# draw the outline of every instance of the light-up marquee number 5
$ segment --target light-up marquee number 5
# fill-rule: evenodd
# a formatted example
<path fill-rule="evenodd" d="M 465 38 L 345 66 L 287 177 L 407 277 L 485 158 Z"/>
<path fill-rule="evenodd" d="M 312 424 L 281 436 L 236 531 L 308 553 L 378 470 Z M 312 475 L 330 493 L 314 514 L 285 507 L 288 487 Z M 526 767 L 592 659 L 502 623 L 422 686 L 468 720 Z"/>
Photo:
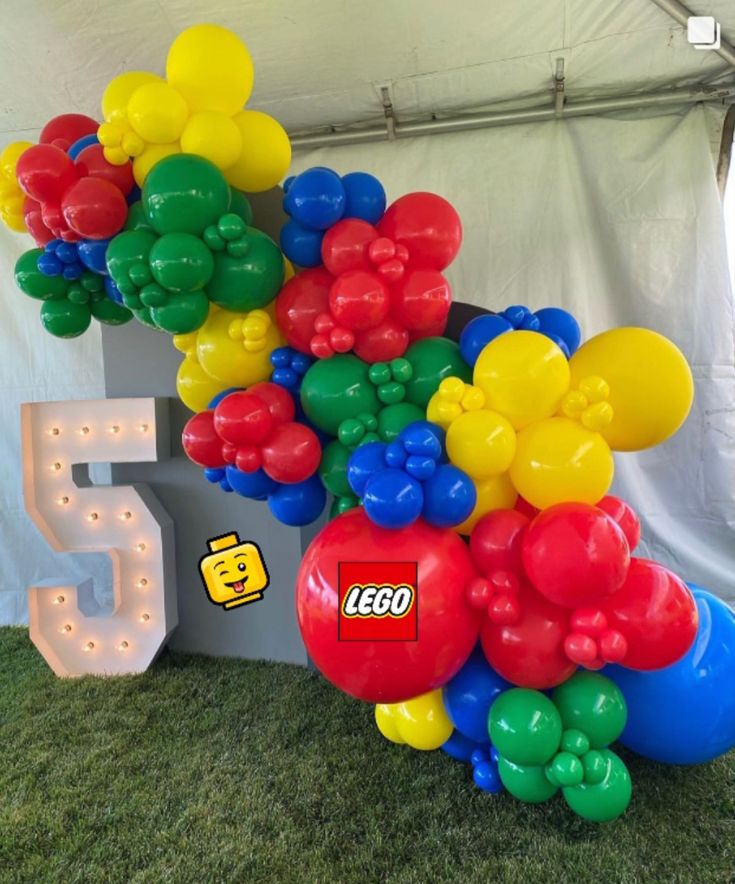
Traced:
<path fill-rule="evenodd" d="M 91 579 L 77 586 L 34 586 L 29 588 L 29 637 L 58 676 L 131 674 L 146 670 L 177 623 L 172 521 L 146 485 L 92 485 L 84 465 L 91 463 L 122 463 L 156 461 L 168 455 L 169 441 L 166 399 L 141 398 L 37 403 L 22 405 L 23 482 L 26 509 L 51 547 L 57 551 L 105 551 L 112 560 L 113 611 L 101 609 L 94 597 Z"/>

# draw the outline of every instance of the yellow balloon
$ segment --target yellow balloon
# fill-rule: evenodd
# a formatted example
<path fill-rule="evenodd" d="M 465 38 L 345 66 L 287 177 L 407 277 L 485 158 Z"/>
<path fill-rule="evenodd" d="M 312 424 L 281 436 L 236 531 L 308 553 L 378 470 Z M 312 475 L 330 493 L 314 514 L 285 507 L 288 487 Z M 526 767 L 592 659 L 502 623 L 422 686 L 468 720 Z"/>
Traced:
<path fill-rule="evenodd" d="M 170 155 L 181 153 L 181 149 L 178 141 L 171 144 L 151 144 L 138 156 L 133 161 L 133 172 L 135 180 L 139 187 L 142 187 L 148 174 L 155 164 L 160 160 Z"/>
<path fill-rule="evenodd" d="M 576 421 L 563 417 L 553 417 L 534 423 L 518 432 L 516 456 L 510 469 L 510 477 L 519 494 L 535 507 L 543 509 L 558 503 L 572 501 L 595 504 L 607 493 L 613 479 L 614 463 L 611 450 L 601 435 L 586 428 Z"/>
<path fill-rule="evenodd" d="M 659 444 L 675 433 L 683 423 L 691 408 L 694 392 L 691 370 L 683 354 L 669 339 L 649 329 L 632 327 L 623 327 L 610 330 L 591 338 L 570 359 L 572 385 L 577 386 L 586 376 L 595 375 L 604 379 L 609 386 L 609 403 L 613 411 L 612 422 L 600 431 L 612 449 L 623 451 L 640 450 Z"/>
<path fill-rule="evenodd" d="M 224 170 L 225 177 L 232 186 L 247 192 L 259 192 L 268 190 L 277 185 L 288 170 L 291 160 L 291 145 L 287 134 L 281 125 L 273 118 L 266 114 L 256 111 L 242 111 L 234 116 L 233 120 L 241 133 L 243 148 L 239 158 L 233 165 Z"/>
<path fill-rule="evenodd" d="M 501 474 L 480 482 L 474 482 L 477 495 L 477 499 L 474 509 L 468 518 L 454 529 L 460 534 L 469 535 L 477 521 L 483 516 L 496 509 L 510 509 L 514 507 L 518 498 L 518 493 L 512 482 L 508 473 Z"/>
<path fill-rule="evenodd" d="M 375 707 L 375 718 L 377 726 L 380 732 L 385 738 L 394 743 L 399 744 L 405 743 L 398 730 L 395 712 L 395 705 L 383 704 L 377 704 Z"/>
<path fill-rule="evenodd" d="M 194 412 L 199 412 L 207 409 L 210 401 L 217 395 L 229 386 L 228 384 L 212 379 L 195 359 L 185 358 L 181 363 L 177 372 L 176 383 L 178 396 L 187 408 Z"/>
<path fill-rule="evenodd" d="M 295 270 L 293 265 L 288 258 L 284 257 L 284 284 L 292 278 L 295 274 Z"/>
<path fill-rule="evenodd" d="M 268 379 L 272 370 L 269 358 L 272 349 L 285 344 L 275 320 L 274 307 L 270 305 L 264 310 L 255 310 L 248 313 L 238 313 L 225 310 L 219 310 L 211 314 L 199 330 L 197 338 L 197 357 L 204 371 L 213 378 L 229 386 L 246 387 Z"/>
<path fill-rule="evenodd" d="M 8 144 L 0 153 L 0 218 L 7 227 L 15 232 L 23 232 L 27 231 L 23 213 L 23 207 L 25 196 L 16 179 L 16 168 L 19 157 L 29 148 L 33 146 L 32 142 L 22 141 L 16 141 Z"/>
<path fill-rule="evenodd" d="M 15 175 L 17 163 L 21 155 L 29 148 L 33 146 L 33 143 L 28 141 L 16 141 L 8 144 L 0 153 L 0 179 L 6 178 L 13 181 L 18 187 Z"/>
<path fill-rule="evenodd" d="M 7 227 L 14 232 L 22 233 L 26 232 L 27 228 L 25 222 L 22 212 L 18 212 L 3 202 L 0 206 L 0 218 Z"/>
<path fill-rule="evenodd" d="M 455 419 L 448 428 L 446 436 L 446 447 L 449 460 L 475 480 L 483 480 L 507 471 L 515 455 L 516 443 L 516 433 L 507 419 L 496 412 L 484 410 L 465 412 Z"/>
<path fill-rule="evenodd" d="M 104 119 L 109 122 L 120 122 L 125 120 L 126 116 L 128 103 L 132 95 L 140 86 L 151 83 L 164 83 L 163 79 L 153 73 L 142 71 L 127 71 L 112 79 L 106 87 L 101 100 L 101 106 Z"/>
<path fill-rule="evenodd" d="M 454 729 L 453 725 L 446 712 L 443 702 L 441 689 L 437 689 L 407 701 L 395 705 L 395 716 L 398 732 L 403 741 L 416 749 L 425 751 L 437 749 L 450 737 Z"/>
<path fill-rule="evenodd" d="M 482 350 L 474 368 L 473 383 L 485 393 L 487 407 L 505 416 L 517 430 L 533 422 L 554 414 L 562 397 L 569 387 L 570 375 L 569 364 L 561 349 L 550 339 L 536 332 L 520 330 L 504 333 L 493 340 Z"/>
<path fill-rule="evenodd" d="M 237 160 L 242 150 L 242 137 L 238 128 L 230 117 L 218 112 L 208 111 L 200 111 L 190 116 L 181 135 L 181 147 L 183 152 L 201 156 L 209 160 L 220 169 L 230 166 Z"/>
<path fill-rule="evenodd" d="M 189 110 L 183 96 L 169 85 L 163 82 L 153 82 L 142 85 L 131 95 L 127 108 L 128 121 L 135 132 L 145 141 L 157 144 L 168 144 L 177 140 L 181 135 L 189 115 Z"/>
<path fill-rule="evenodd" d="M 251 93 L 254 74 L 251 57 L 246 46 L 232 31 L 214 24 L 200 24 L 184 30 L 173 42 L 168 53 L 166 63 L 166 75 L 169 83 L 183 95 L 192 112 L 207 110 L 217 111 L 231 116 L 241 110 Z"/>

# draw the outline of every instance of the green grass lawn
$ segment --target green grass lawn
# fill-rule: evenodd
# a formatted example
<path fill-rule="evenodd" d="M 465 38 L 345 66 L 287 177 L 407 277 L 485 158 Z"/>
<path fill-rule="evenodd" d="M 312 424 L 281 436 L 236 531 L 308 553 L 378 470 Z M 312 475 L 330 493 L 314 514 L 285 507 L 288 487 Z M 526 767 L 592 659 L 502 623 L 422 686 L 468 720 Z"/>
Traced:
<path fill-rule="evenodd" d="M 620 821 L 597 827 L 574 816 L 560 797 L 540 806 L 523 805 L 506 795 L 490 796 L 473 787 L 467 768 L 440 752 L 422 753 L 387 743 L 374 727 L 372 707 L 346 698 L 313 672 L 286 665 L 165 654 L 148 674 L 137 677 L 64 681 L 55 678 L 21 629 L 4 628 L 0 638 L 0 882 L 258 882 L 262 881 L 401 882 L 664 881 L 732 881 L 735 877 L 735 753 L 706 766 L 687 769 L 664 767 L 624 754 L 634 781 L 633 802 Z"/>

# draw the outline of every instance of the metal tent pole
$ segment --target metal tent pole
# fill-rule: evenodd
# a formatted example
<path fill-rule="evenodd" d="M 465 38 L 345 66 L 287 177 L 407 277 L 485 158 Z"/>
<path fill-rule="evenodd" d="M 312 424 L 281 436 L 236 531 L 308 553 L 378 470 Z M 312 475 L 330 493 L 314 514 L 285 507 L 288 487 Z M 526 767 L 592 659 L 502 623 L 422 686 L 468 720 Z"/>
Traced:
<path fill-rule="evenodd" d="M 678 0 L 652 0 L 657 6 L 667 13 L 680 24 L 686 28 L 688 19 L 694 16 L 694 13 Z M 720 47 L 712 50 L 718 54 L 732 66 L 735 67 L 735 48 L 729 43 L 721 37 L 720 42 Z"/>

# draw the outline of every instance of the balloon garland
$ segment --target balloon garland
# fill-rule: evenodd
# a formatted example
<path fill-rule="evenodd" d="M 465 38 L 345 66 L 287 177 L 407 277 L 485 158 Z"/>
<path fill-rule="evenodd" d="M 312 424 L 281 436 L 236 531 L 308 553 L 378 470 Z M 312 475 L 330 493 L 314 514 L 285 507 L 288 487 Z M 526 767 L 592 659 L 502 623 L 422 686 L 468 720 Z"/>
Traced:
<path fill-rule="evenodd" d="M 178 395 L 193 413 L 181 437 L 185 453 L 221 491 L 267 502 L 273 517 L 290 526 L 316 521 L 331 495 L 330 518 L 305 553 L 297 578 L 296 603 L 301 634 L 311 659 L 336 687 L 375 706 L 377 728 L 389 741 L 425 751 L 439 749 L 472 767 L 473 781 L 485 792 L 507 791 L 523 802 L 541 802 L 560 792 L 573 812 L 598 823 L 619 817 L 632 797 L 629 771 L 610 745 L 617 740 L 648 757 L 672 763 L 704 762 L 735 745 L 735 715 L 729 686 L 735 673 L 735 614 L 705 590 L 691 589 L 663 565 L 634 555 L 641 527 L 630 505 L 610 495 L 615 451 L 636 451 L 665 442 L 685 421 L 693 399 L 692 372 L 675 344 L 648 328 L 614 328 L 584 342 L 576 319 L 563 309 L 516 306 L 472 318 L 455 341 L 443 337 L 453 296 L 444 272 L 459 252 L 463 232 L 458 214 L 442 195 L 408 192 L 389 204 L 382 184 L 371 174 L 314 167 L 284 181 L 284 209 L 289 217 L 277 244 L 255 226 L 246 193 L 267 190 L 282 180 L 290 162 L 289 139 L 275 119 L 244 106 L 252 89 L 254 67 L 240 38 L 217 25 L 196 25 L 177 36 L 166 58 L 166 77 L 131 70 L 112 79 L 102 95 L 103 123 L 75 113 L 49 120 L 36 145 L 17 141 L 0 153 L 0 217 L 11 230 L 29 232 L 38 246 L 19 257 L 14 275 L 21 292 L 41 302 L 41 322 L 52 335 L 74 338 L 96 320 L 113 325 L 134 319 L 170 336 L 183 357 L 176 379 Z M 340 594 L 340 568 L 372 564 L 385 581 Z M 352 635 L 390 613 L 386 640 L 342 640 L 340 611 L 353 618 Z M 401 617 L 410 611 L 416 631 L 404 634 Z M 413 582 L 396 583 L 397 572 L 414 574 Z"/>

